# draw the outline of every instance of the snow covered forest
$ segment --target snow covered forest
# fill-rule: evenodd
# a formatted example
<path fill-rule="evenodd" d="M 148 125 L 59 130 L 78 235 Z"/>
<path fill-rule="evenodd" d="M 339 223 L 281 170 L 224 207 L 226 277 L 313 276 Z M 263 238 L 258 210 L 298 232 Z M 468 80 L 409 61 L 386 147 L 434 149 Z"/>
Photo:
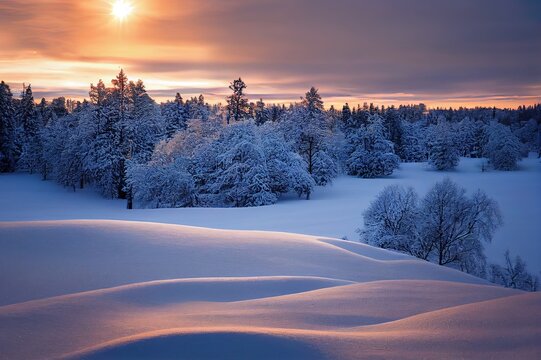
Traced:
<path fill-rule="evenodd" d="M 91 87 L 88 100 L 74 102 L 60 97 L 48 102 L 43 99 L 36 104 L 30 85 L 25 87 L 20 97 L 13 96 L 8 84 L 0 84 L 0 168 L 1 172 L 24 171 L 42 174 L 43 179 L 53 179 L 65 186 L 75 189 L 92 185 L 106 197 L 127 199 L 127 207 L 242 207 L 274 204 L 282 194 L 293 192 L 308 200 L 315 185 L 325 186 L 341 173 L 367 178 L 390 176 L 402 162 L 428 161 L 437 170 L 454 169 L 461 157 L 487 157 L 487 169 L 515 170 L 518 160 L 532 151 L 541 152 L 541 105 L 514 110 L 490 108 L 460 109 L 427 109 L 423 104 L 388 108 L 371 105 L 326 109 L 317 89 L 311 88 L 299 102 L 288 106 L 249 101 L 245 94 L 246 84 L 240 79 L 232 81 L 226 105 L 208 105 L 202 95 L 185 101 L 179 93 L 169 102 L 158 104 L 148 95 L 143 81 L 131 82 L 122 70 L 109 86 L 101 81 Z"/>
<path fill-rule="evenodd" d="M 316 186 L 327 186 L 340 174 L 369 178 L 388 177 L 404 162 L 428 162 L 435 171 L 447 171 L 457 167 L 461 157 L 486 158 L 482 171 L 516 171 L 518 161 L 532 152 L 541 153 L 541 105 L 520 108 L 516 110 L 490 108 L 428 109 L 422 104 L 387 108 L 367 104 L 353 107 L 345 104 L 341 110 L 326 107 L 316 87 L 309 89 L 300 102 L 288 105 L 265 104 L 263 98 L 251 103 L 245 93 L 247 85 L 239 78 L 230 83 L 231 94 L 224 104 L 209 105 L 202 96 L 185 100 L 178 93 L 173 100 L 158 104 L 148 94 L 142 81 L 129 81 L 125 73 L 121 71 L 108 87 L 101 80 L 90 88 L 88 100 L 74 101 L 61 98 L 36 103 L 29 84 L 18 98 L 4 81 L 0 85 L 0 168 L 2 172 L 24 171 L 41 174 L 44 180 L 53 180 L 74 190 L 92 187 L 108 198 L 126 199 L 127 208 L 200 207 L 250 207 L 274 204 L 284 194 L 294 194 L 308 201 Z M 509 287 L 536 291 L 539 285 L 537 277 L 528 273 L 522 259 L 505 253 L 505 266 L 487 263 L 484 248 L 503 221 L 497 203 L 480 190 L 468 197 L 463 189 L 448 179 L 435 184 L 425 198 L 420 199 L 414 190 L 396 186 L 387 187 L 374 201 L 364 215 L 365 228 L 359 231 L 361 240 L 369 244 L 398 251 L 475 275 Z"/>

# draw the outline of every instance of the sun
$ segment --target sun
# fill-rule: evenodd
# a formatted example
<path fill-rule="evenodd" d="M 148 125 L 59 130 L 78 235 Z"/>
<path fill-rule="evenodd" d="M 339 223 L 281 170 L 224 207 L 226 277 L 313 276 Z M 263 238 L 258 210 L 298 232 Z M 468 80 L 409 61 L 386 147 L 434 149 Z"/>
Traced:
<path fill-rule="evenodd" d="M 115 0 L 112 6 L 112 14 L 116 19 L 120 21 L 124 21 L 132 12 L 133 11 L 133 7 L 129 1 L 125 0 Z"/>

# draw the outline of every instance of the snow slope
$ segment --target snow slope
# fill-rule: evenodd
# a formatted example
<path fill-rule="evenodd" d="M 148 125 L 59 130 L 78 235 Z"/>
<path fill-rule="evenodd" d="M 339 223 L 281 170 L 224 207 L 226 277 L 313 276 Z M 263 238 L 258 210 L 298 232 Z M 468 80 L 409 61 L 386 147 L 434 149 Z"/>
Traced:
<path fill-rule="evenodd" d="M 504 217 L 504 226 L 496 232 L 493 243 L 487 246 L 487 254 L 491 262 L 502 262 L 505 250 L 510 249 L 514 255 L 520 255 L 526 260 L 529 269 L 535 273 L 541 272 L 541 223 L 538 218 L 541 213 L 541 162 L 535 158 L 523 159 L 519 171 L 505 172 L 496 171 L 480 172 L 482 159 L 462 159 L 456 171 L 444 172 L 431 171 L 425 163 L 413 164 L 402 164 L 392 177 L 380 179 L 361 179 L 350 177 L 340 177 L 329 187 L 316 189 L 310 201 L 283 199 L 277 205 L 255 208 L 229 209 L 150 209 L 127 211 L 123 201 L 103 199 L 90 190 L 80 191 L 74 193 L 51 182 L 41 182 L 38 177 L 21 174 L 0 175 L 0 221 L 87 219 L 110 219 L 143 221 L 178 224 L 225 229 L 282 231 L 337 238 L 346 237 L 356 241 L 355 230 L 362 225 L 362 213 L 379 192 L 386 186 L 395 183 L 413 187 L 422 195 L 436 182 L 447 176 L 470 191 L 480 188 L 498 201 Z"/>
<path fill-rule="evenodd" d="M 0 359 L 240 359 L 354 359 L 370 357 L 401 358 L 538 358 L 541 353 L 541 296 L 495 286 L 463 273 L 369 246 L 319 237 L 281 233 L 217 230 L 142 222 L 78 220 L 74 221 L 0 222 L 0 301 Z"/>
<path fill-rule="evenodd" d="M 117 221 L 72 221 L 0 223 L 0 262 L 4 268 L 0 275 L 0 282 L 10 290 L 0 293 L 0 305 L 128 284 L 158 280 L 186 278 L 281 276 L 324 277 L 337 280 L 361 282 L 388 279 L 424 279 L 457 281 L 484 284 L 483 280 L 446 268 L 440 267 L 399 254 L 359 244 L 354 252 L 315 237 L 282 233 L 245 232 L 196 228 L 165 224 Z M 347 242 L 334 240 L 338 244 Z"/>

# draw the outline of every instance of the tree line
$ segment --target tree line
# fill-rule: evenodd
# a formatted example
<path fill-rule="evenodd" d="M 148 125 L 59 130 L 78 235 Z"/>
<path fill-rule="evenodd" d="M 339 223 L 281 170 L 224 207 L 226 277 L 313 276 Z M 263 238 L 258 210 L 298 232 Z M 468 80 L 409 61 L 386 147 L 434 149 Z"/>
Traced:
<path fill-rule="evenodd" d="M 76 102 L 61 98 L 36 103 L 30 85 L 26 86 L 19 97 L 14 96 L 6 83 L 0 82 L 0 172 L 25 171 L 42 174 L 43 179 L 54 179 L 62 185 L 75 189 L 91 186 L 107 197 L 127 199 L 127 207 L 256 206 L 272 204 L 283 194 L 294 193 L 309 200 L 315 186 L 325 186 L 341 173 L 367 178 L 390 176 L 401 162 L 428 161 L 435 170 L 453 169 L 462 157 L 487 157 L 487 169 L 515 170 L 519 160 L 532 151 L 540 152 L 541 104 L 514 110 L 490 108 L 428 109 L 423 104 L 384 108 L 368 104 L 351 108 L 347 103 L 339 110 L 325 107 L 319 91 L 312 86 L 299 102 L 287 105 L 265 104 L 263 99 L 250 103 L 245 92 L 247 85 L 240 78 L 231 82 L 225 105 L 209 105 L 202 95 L 185 100 L 177 93 L 173 100 L 158 104 L 152 99 L 141 80 L 129 81 L 123 70 L 108 85 L 101 81 L 91 86 L 88 99 Z"/>

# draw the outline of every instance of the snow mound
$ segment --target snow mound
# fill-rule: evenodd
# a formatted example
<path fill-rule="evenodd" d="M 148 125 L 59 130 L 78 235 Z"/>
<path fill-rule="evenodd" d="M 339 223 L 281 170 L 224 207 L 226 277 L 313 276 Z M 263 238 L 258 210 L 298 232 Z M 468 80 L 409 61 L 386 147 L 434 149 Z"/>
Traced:
<path fill-rule="evenodd" d="M 289 337 L 275 334 L 248 332 L 223 331 L 201 332 L 154 335 L 125 340 L 121 342 L 107 345 L 101 348 L 91 350 L 67 357 L 65 359 L 97 360 L 116 359 L 153 359 L 157 360 L 180 359 L 229 359 L 233 360 L 250 359 L 326 359 L 327 357 L 311 344 L 307 342 Z"/>
<path fill-rule="evenodd" d="M 147 333 L 107 343 L 66 356 L 67 359 L 106 359 L 119 358 L 142 359 L 269 359 L 273 358 L 288 359 L 322 359 L 395 358 L 403 359 L 436 358 L 440 359 L 477 358 L 506 359 L 511 358 L 538 359 L 541 352 L 541 345 L 538 341 L 541 335 L 541 326 L 538 320 L 541 315 L 541 294 L 524 294 L 472 304 L 464 305 L 420 315 L 387 324 L 354 328 L 343 331 L 331 331 L 288 329 L 256 328 L 178 329 Z"/>
<path fill-rule="evenodd" d="M 502 357 L 535 358 L 541 351 L 540 295 L 497 287 L 463 273 L 391 252 L 346 241 L 285 233 L 216 230 L 163 224 L 100 220 L 88 221 L 69 221 L 0 223 L 0 282 L 2 286 L 0 312 L 0 358 L 29 360 L 46 358 L 95 359 L 125 358 L 134 359 L 250 359 L 254 358 L 307 359 L 376 357 L 395 358 L 495 358 Z"/>
<path fill-rule="evenodd" d="M 463 273 L 391 252 L 363 245 L 339 241 L 340 247 L 335 242 L 310 236 L 280 233 L 241 231 L 213 230 L 175 225 L 118 221 L 74 221 L 28 222 L 0 223 L 0 260 L 5 270 L 0 273 L 0 282 L 7 291 L 0 292 L 0 305 L 4 305 L 43 298 L 137 283 L 159 280 L 208 277 L 306 276 L 361 282 L 381 280 L 410 279 L 444 280 L 474 283 L 486 283 L 482 280 Z"/>

